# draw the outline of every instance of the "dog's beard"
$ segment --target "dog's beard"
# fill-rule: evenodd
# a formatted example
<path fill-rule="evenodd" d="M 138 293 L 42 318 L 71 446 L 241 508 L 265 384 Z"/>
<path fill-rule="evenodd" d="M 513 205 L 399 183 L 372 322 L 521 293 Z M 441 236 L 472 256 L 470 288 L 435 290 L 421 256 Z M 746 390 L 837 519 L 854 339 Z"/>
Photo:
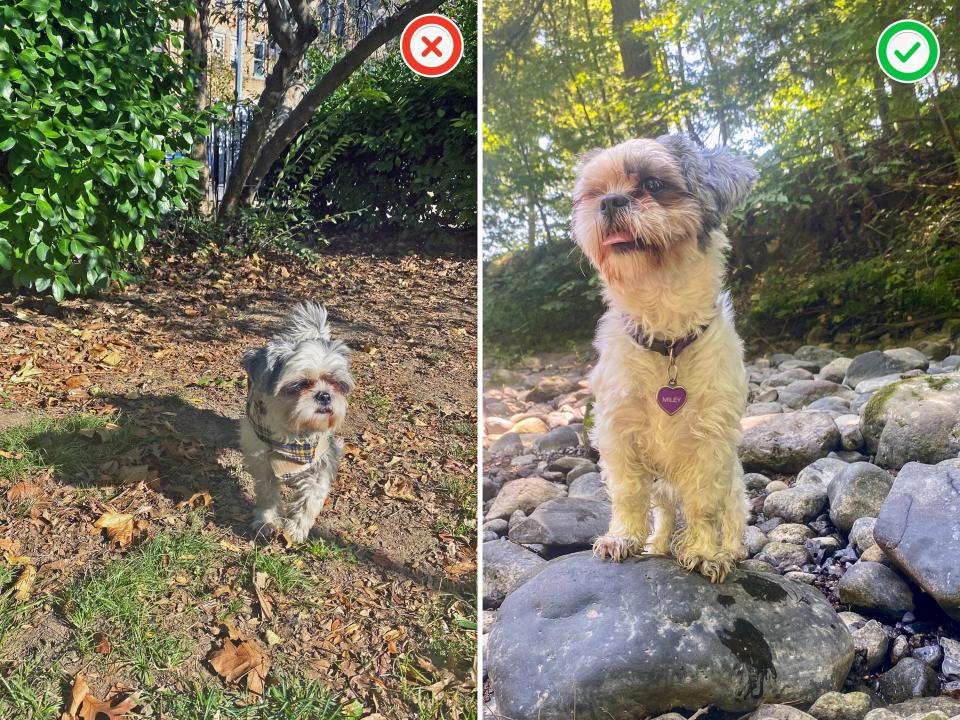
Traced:
<path fill-rule="evenodd" d="M 599 199 L 591 199 L 578 204 L 574 214 L 573 229 L 576 240 L 587 257 L 609 283 L 630 284 L 642 281 L 645 276 L 669 266 L 678 266 L 699 255 L 697 240 L 701 228 L 699 210 L 694 200 L 681 200 L 667 209 L 653 201 L 643 202 L 635 200 L 611 219 L 600 212 Z"/>

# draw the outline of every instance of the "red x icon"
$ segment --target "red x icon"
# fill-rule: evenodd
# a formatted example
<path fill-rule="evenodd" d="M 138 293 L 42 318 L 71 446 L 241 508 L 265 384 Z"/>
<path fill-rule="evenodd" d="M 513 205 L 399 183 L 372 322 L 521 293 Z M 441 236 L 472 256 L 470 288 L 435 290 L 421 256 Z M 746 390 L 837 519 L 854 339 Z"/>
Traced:
<path fill-rule="evenodd" d="M 425 48 L 421 53 L 421 57 L 427 57 L 428 54 L 435 53 L 437 56 L 442 58 L 443 56 L 439 48 L 439 45 L 444 36 L 439 36 L 434 40 L 432 41 L 427 38 L 422 38 Z"/>
<path fill-rule="evenodd" d="M 406 27 L 401 35 L 400 44 L 401 55 L 405 63 L 413 72 L 425 77 L 439 77 L 452 71 L 458 64 L 463 56 L 464 48 L 463 36 L 455 22 L 445 16 L 437 14 L 425 14 L 414 19 Z"/>

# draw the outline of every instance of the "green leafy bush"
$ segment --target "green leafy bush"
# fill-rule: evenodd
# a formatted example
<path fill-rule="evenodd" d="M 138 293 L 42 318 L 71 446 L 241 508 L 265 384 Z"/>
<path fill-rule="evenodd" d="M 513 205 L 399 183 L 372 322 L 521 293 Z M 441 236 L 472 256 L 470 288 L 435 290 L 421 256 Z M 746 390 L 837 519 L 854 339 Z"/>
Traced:
<path fill-rule="evenodd" d="M 486 264 L 484 268 L 483 316 L 485 354 L 494 357 L 507 357 L 566 347 L 571 343 L 591 339 L 603 307 L 596 274 L 571 241 L 542 244 L 530 250 L 515 251 Z"/>
<path fill-rule="evenodd" d="M 168 50 L 179 47 L 170 22 L 185 15 L 191 5 L 181 0 L 128 0 L 122 3 L 105 3 L 94 0 L 26 0 L 0 8 L 0 281 L 40 291 L 50 291 L 58 301 L 66 294 L 104 288 L 110 281 L 130 279 L 124 268 L 158 232 L 160 217 L 171 208 L 184 208 L 192 193 L 198 192 L 199 164 L 185 158 L 165 159 L 176 152 L 188 153 L 196 133 L 204 132 L 205 123 L 183 110 L 185 95 L 191 91 L 190 79 Z"/>
<path fill-rule="evenodd" d="M 476 226 L 476 153 L 477 1 L 459 0 L 447 11 L 458 23 L 464 36 L 464 56 L 455 70 L 439 78 L 422 78 L 406 68 L 395 46 L 387 58 L 373 63 L 327 101 L 302 134 L 310 140 L 292 145 L 286 164 L 295 168 L 284 171 L 283 181 L 302 185 L 303 176 L 312 175 L 312 206 L 315 217 L 338 217 L 343 227 L 361 230 L 389 227 L 418 232 L 426 224 L 468 231 Z M 313 52 L 310 57 L 313 74 L 321 74 L 335 59 Z M 331 149 L 338 159 L 331 162 Z"/>

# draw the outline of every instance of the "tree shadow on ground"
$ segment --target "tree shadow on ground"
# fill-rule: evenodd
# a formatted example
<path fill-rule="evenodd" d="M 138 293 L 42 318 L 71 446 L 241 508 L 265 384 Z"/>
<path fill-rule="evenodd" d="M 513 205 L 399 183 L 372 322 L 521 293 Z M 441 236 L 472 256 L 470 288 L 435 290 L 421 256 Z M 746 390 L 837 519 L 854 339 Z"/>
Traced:
<path fill-rule="evenodd" d="M 148 467 L 150 472 L 143 482 L 174 505 L 188 501 L 197 494 L 209 493 L 211 499 L 206 517 L 215 525 L 261 545 L 283 545 L 282 539 L 257 536 L 252 527 L 253 503 L 252 479 L 242 468 L 242 456 L 238 448 L 240 420 L 199 406 L 178 395 L 148 395 L 130 396 L 104 395 L 101 399 L 118 410 L 118 427 L 102 432 L 96 430 L 58 429 L 39 433 L 28 443 L 32 449 L 42 452 L 47 464 L 57 467 L 54 481 L 82 486 L 123 486 L 121 468 Z M 337 530 L 335 521 L 321 514 L 310 535 L 336 548 L 347 551 L 362 563 L 376 566 L 389 575 L 412 581 L 428 589 L 445 591 L 466 598 L 474 593 L 472 581 L 453 582 L 442 574 L 425 572 L 396 561 L 371 545 L 345 536 Z M 133 474 L 133 484 L 143 478 L 145 472 Z M 334 494 L 338 484 L 348 481 L 342 476 L 334 483 Z"/>

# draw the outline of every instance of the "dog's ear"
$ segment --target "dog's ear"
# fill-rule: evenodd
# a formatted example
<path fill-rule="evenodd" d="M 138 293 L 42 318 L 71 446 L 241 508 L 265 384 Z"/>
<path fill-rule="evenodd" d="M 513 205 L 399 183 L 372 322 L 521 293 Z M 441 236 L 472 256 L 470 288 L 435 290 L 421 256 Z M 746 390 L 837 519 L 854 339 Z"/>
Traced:
<path fill-rule="evenodd" d="M 327 312 L 324 306 L 315 302 L 303 302 L 293 308 L 283 334 L 295 343 L 310 340 L 329 340 L 331 335 L 327 320 Z"/>
<path fill-rule="evenodd" d="M 268 392 L 274 392 L 274 386 L 285 361 L 294 351 L 294 345 L 284 340 L 271 340 L 263 348 L 248 350 L 243 356 L 242 365 L 247 373 L 250 386 L 256 386 Z"/>
<path fill-rule="evenodd" d="M 725 148 L 701 151 L 705 169 L 705 185 L 713 197 L 722 223 L 733 210 L 747 198 L 756 181 L 758 174 L 752 163 L 744 157 L 734 154 Z"/>
<path fill-rule="evenodd" d="M 757 173 L 750 161 L 723 148 L 715 149 L 702 149 L 686 135 L 672 134 L 659 137 L 657 141 L 673 154 L 677 161 L 688 190 L 698 200 L 703 212 L 703 229 L 705 233 L 720 227 L 726 220 L 732 210 L 745 200 L 756 181 Z"/>

